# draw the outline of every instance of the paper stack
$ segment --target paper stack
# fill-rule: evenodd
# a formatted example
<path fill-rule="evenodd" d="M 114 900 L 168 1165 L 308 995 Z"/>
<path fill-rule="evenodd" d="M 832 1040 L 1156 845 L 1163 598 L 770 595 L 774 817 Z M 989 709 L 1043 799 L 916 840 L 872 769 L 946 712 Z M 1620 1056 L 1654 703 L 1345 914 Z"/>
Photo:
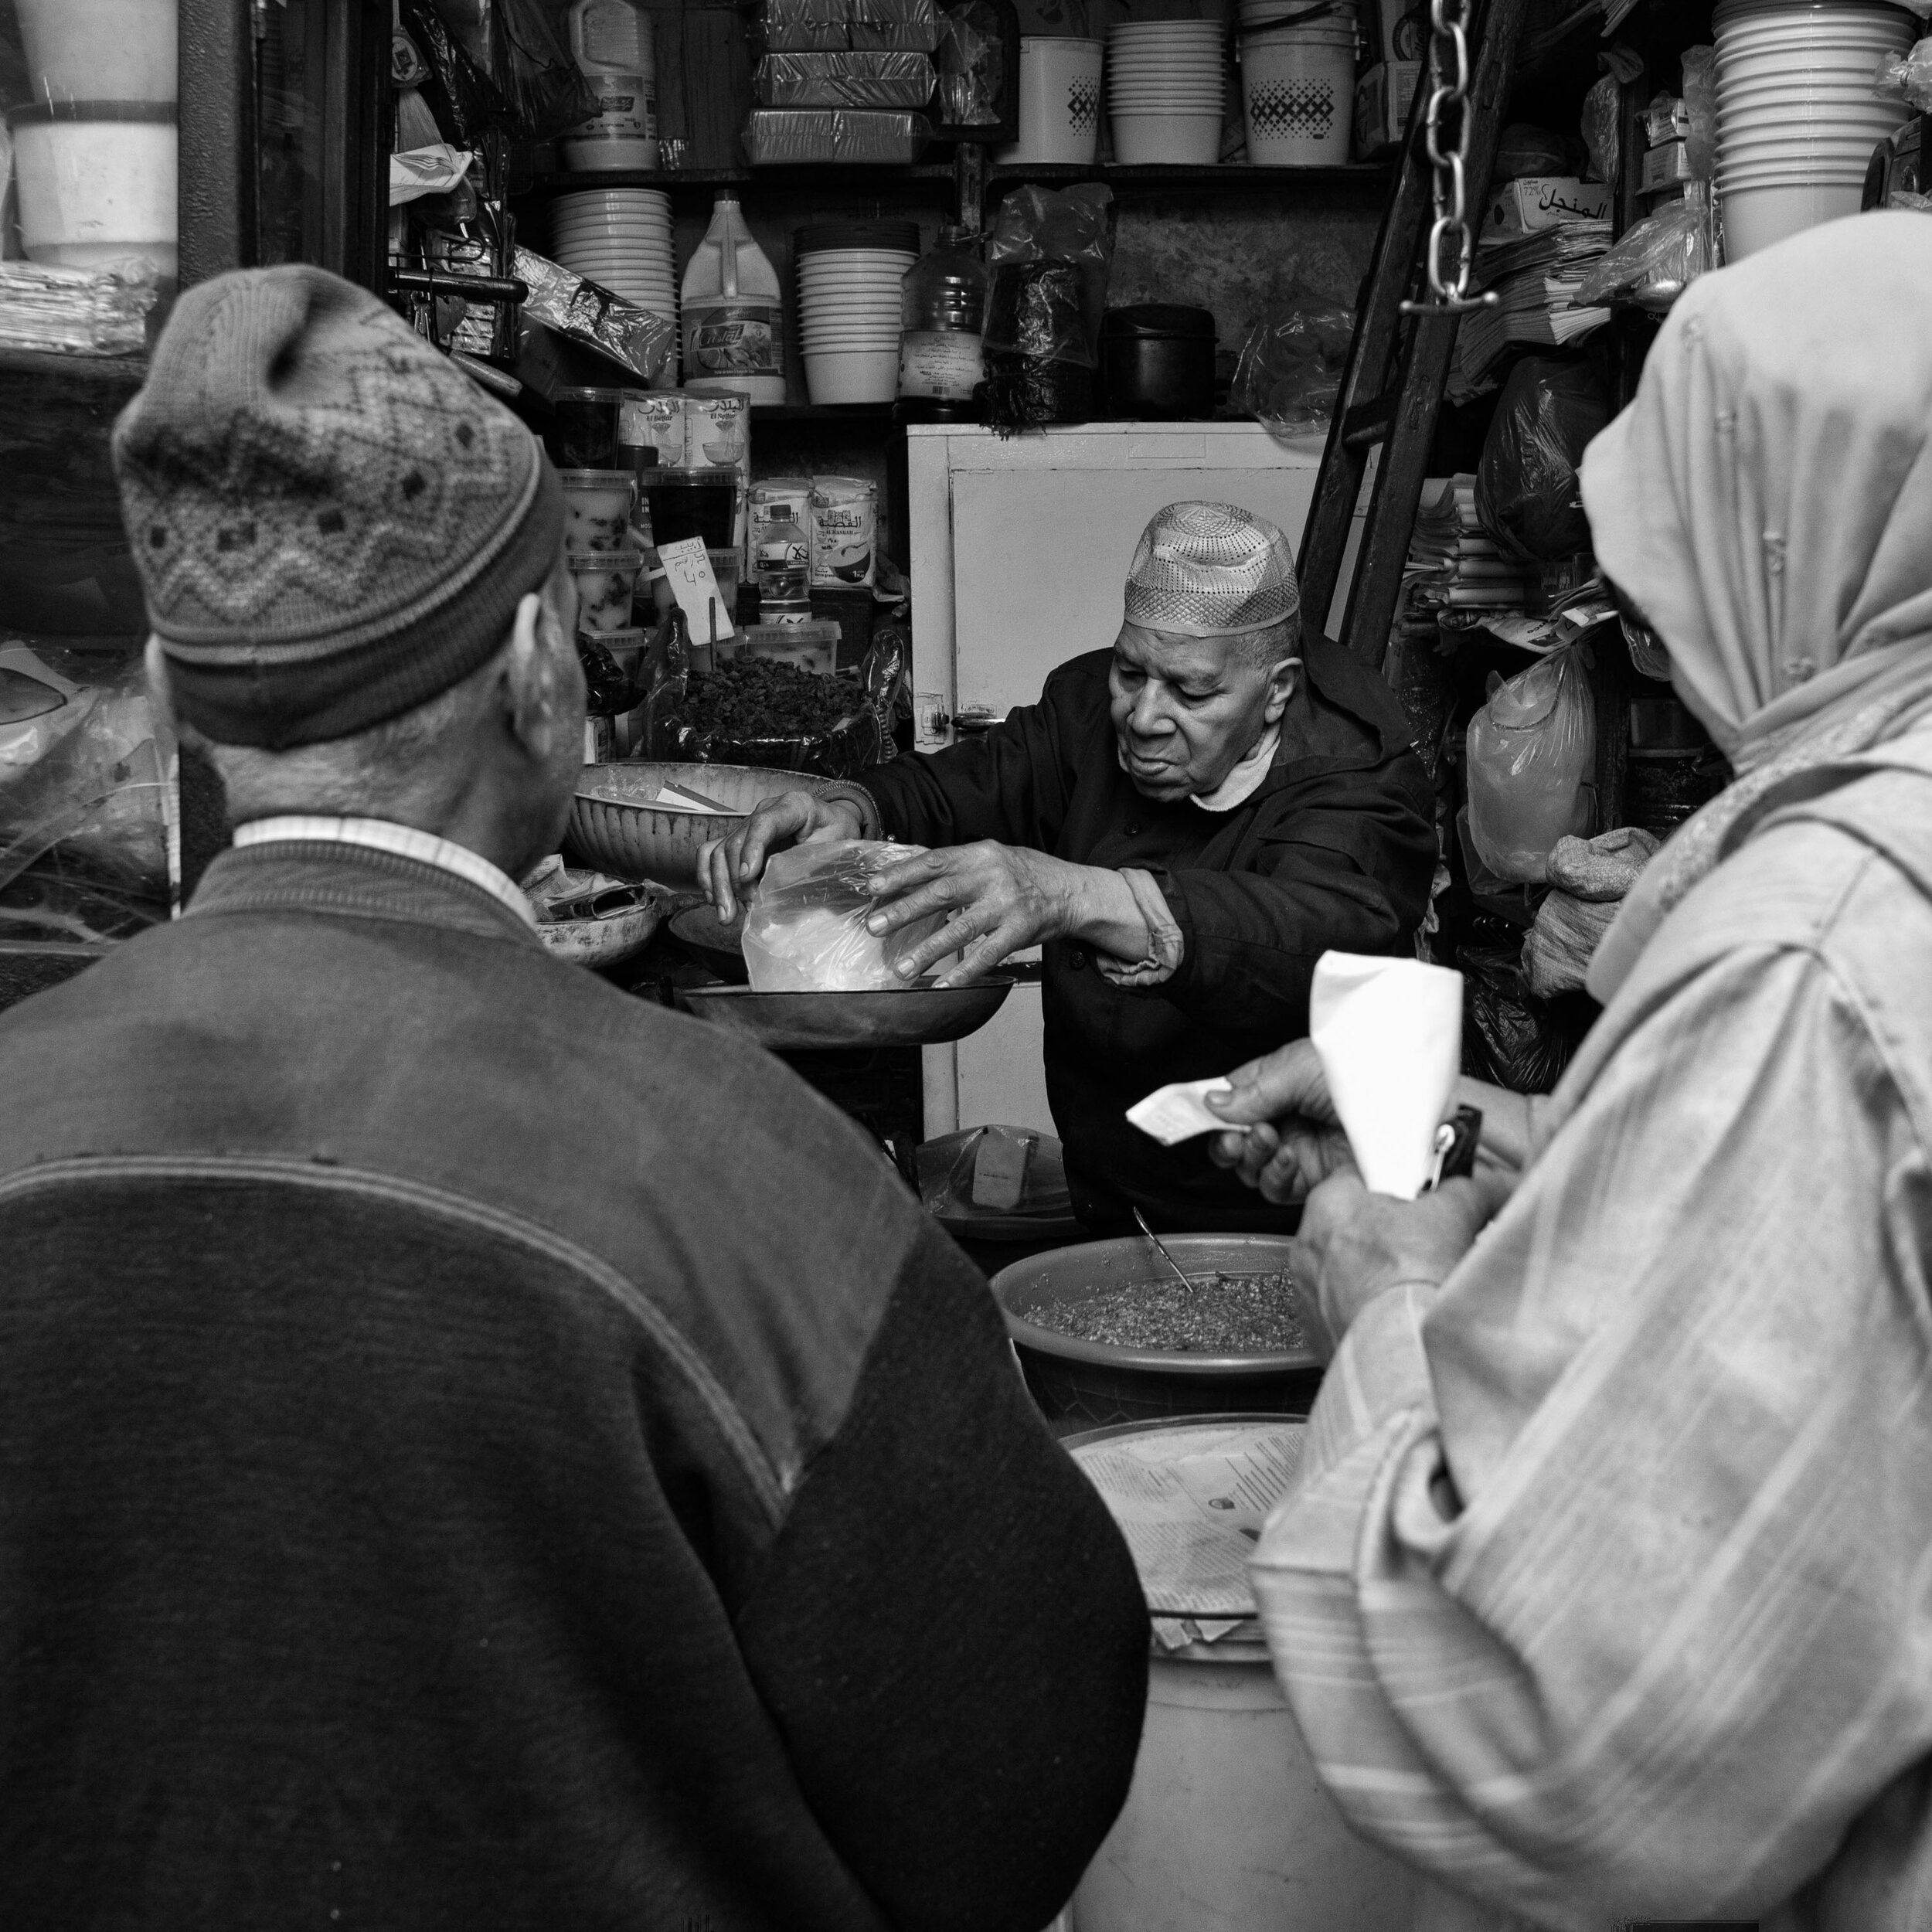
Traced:
<path fill-rule="evenodd" d="M 82 269 L 17 261 L 0 262 L 0 348 L 94 356 L 135 356 L 145 348 L 147 317 L 159 298 L 155 270 L 144 259 L 133 258 L 97 268 Z"/>
<path fill-rule="evenodd" d="M 1418 618 L 1448 611 L 1516 610 L 1525 606 L 1537 577 L 1533 567 L 1509 556 L 1481 529 L 1475 512 L 1475 477 L 1466 474 L 1426 481 L 1412 537 L 1405 580 L 1410 589 L 1406 607 Z"/>
<path fill-rule="evenodd" d="M 1570 306 L 1590 267 L 1607 251 L 1612 238 L 1608 219 L 1570 222 L 1483 247 L 1478 253 L 1478 279 L 1499 297 L 1498 305 L 1466 315 L 1460 328 L 1449 388 L 1451 400 L 1465 400 L 1492 386 L 1498 366 L 1513 345 L 1555 346 L 1580 340 L 1609 321 L 1608 308 Z"/>

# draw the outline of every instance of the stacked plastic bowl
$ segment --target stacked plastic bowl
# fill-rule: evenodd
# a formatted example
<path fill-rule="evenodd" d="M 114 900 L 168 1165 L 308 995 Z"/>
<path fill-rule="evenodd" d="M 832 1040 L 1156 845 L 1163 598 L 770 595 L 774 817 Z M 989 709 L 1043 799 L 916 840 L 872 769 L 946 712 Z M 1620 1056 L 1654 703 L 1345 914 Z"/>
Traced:
<path fill-rule="evenodd" d="M 599 284 L 623 300 L 646 308 L 675 325 L 678 321 L 678 297 L 668 196 L 657 190 L 612 188 L 562 194 L 550 204 L 553 259 L 571 272 Z M 677 378 L 675 358 L 659 379 L 662 384 L 673 386 Z"/>
<path fill-rule="evenodd" d="M 1881 67 L 1905 49 L 1914 36 L 1911 17 L 1897 9 L 1867 0 L 1721 0 L 1715 16 L 1718 130 L 1716 181 L 1723 209 L 1727 259 L 1736 261 L 1818 223 L 1858 212 L 1872 151 L 1906 116 L 1903 105 L 1873 98 L 1872 82 Z"/>
<path fill-rule="evenodd" d="M 901 323 L 901 283 L 918 260 L 919 232 L 916 222 L 829 223 L 801 228 L 794 234 L 800 341 L 810 400 L 818 406 L 890 403 L 896 394 Z"/>
<path fill-rule="evenodd" d="M 1219 160 L 1225 101 L 1226 66 L 1223 22 L 1194 19 L 1122 23 L 1113 28 L 1107 46 L 1107 89 L 1115 160 L 1124 164 L 1212 165 Z"/>

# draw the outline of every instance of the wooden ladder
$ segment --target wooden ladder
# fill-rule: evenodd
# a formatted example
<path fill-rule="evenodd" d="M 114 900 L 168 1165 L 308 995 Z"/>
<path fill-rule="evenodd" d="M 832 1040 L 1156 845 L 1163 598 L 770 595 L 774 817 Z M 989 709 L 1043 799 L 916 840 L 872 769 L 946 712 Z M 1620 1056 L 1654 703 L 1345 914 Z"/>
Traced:
<path fill-rule="evenodd" d="M 1457 335 L 1454 314 L 1404 315 L 1401 304 L 1424 285 L 1423 253 L 1433 220 L 1432 170 L 1424 151 L 1423 126 L 1430 75 L 1426 65 L 1413 102 L 1399 166 L 1376 244 L 1298 561 L 1303 609 L 1325 624 L 1332 605 L 1371 449 L 1381 449 L 1342 627 L 1342 642 L 1368 665 L 1379 669 L 1396 614 L 1411 536 Z M 1529 0 L 1478 0 L 1471 37 L 1465 200 L 1472 225 L 1482 221 L 1509 86 Z"/>

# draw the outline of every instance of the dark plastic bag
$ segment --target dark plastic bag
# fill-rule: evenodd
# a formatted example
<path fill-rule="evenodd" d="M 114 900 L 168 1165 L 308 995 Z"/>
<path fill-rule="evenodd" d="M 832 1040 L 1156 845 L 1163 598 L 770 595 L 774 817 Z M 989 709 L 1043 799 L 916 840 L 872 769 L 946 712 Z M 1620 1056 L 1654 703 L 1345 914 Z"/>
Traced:
<path fill-rule="evenodd" d="M 1526 988 L 1520 961 L 1520 948 L 1464 945 L 1458 949 L 1456 964 L 1464 981 L 1464 1073 L 1522 1094 L 1546 1094 L 1553 1089 L 1572 1055 L 1573 1046 L 1545 1002 L 1532 996 Z"/>
<path fill-rule="evenodd" d="M 1589 548 L 1590 534 L 1581 501 L 1578 472 L 1585 447 L 1607 423 L 1611 411 L 1598 379 L 1584 364 L 1533 357 L 1516 364 L 1505 382 L 1477 474 L 1475 498 L 1478 520 L 1486 533 L 1514 556 L 1532 562 L 1556 562 Z"/>
<path fill-rule="evenodd" d="M 1001 205 L 987 246 L 986 260 L 992 281 L 985 346 L 1095 367 L 1113 248 L 1111 192 L 1103 185 L 1083 184 L 1060 192 L 1029 185 L 1009 194 Z M 1054 280 L 1054 308 L 1045 324 L 1015 302 L 998 307 L 1002 272 L 1044 264 L 1061 265 L 1073 273 Z M 1030 328 L 1025 338 L 1009 329 L 995 333 L 995 309 L 1002 317 L 1029 315 Z"/>
<path fill-rule="evenodd" d="M 1278 301 L 1271 301 L 1250 332 L 1240 355 L 1230 397 L 1235 407 L 1252 416 L 1277 435 L 1308 434 L 1325 430 L 1335 406 L 1354 332 L 1355 315 L 1351 308 L 1298 285 Z"/>
<path fill-rule="evenodd" d="M 430 0 L 399 0 L 400 25 L 429 69 L 428 77 L 420 83 L 420 90 L 445 140 L 458 148 L 473 148 L 488 130 L 512 127 L 514 113 L 511 102 L 451 32 Z"/>
<path fill-rule="evenodd" d="M 533 0 L 492 0 L 489 24 L 492 72 L 508 100 L 512 117 L 506 127 L 512 139 L 541 141 L 577 126 L 597 113 L 597 94 L 572 56 L 560 14 L 548 11 Z"/>

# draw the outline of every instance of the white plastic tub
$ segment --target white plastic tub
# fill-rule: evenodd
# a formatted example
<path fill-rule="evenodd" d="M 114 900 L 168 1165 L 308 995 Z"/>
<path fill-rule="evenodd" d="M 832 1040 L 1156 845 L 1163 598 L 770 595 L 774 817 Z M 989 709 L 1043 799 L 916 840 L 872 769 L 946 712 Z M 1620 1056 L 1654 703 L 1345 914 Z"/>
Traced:
<path fill-rule="evenodd" d="M 1219 110 L 1209 113 L 1151 114 L 1113 112 L 1111 120 L 1116 161 L 1124 165 L 1155 164 L 1209 165 L 1218 162 L 1223 116 Z"/>
<path fill-rule="evenodd" d="M 1838 184 L 1825 181 L 1777 182 L 1771 185 L 1726 186 L 1720 195 L 1727 261 L 1736 262 L 1814 226 L 1860 211 L 1862 180 Z"/>
<path fill-rule="evenodd" d="M 1350 158 L 1355 73 L 1355 30 L 1352 21 L 1325 19 L 1300 25 L 1265 28 L 1242 34 L 1239 47 L 1250 160 L 1257 165 L 1319 166 L 1346 162 Z"/>
<path fill-rule="evenodd" d="M 177 0 L 15 0 L 28 75 L 36 100 L 174 103 L 178 98 Z"/>
<path fill-rule="evenodd" d="M 22 238 L 28 258 L 39 263 L 88 268 L 130 256 L 143 256 L 165 275 L 178 274 L 178 131 L 172 122 L 158 119 L 97 120 L 43 119 L 30 109 L 12 117 Z"/>
<path fill-rule="evenodd" d="M 806 350 L 803 355 L 810 400 L 817 406 L 892 402 L 896 395 L 899 355 L 896 342 L 893 345 L 856 350 Z"/>

